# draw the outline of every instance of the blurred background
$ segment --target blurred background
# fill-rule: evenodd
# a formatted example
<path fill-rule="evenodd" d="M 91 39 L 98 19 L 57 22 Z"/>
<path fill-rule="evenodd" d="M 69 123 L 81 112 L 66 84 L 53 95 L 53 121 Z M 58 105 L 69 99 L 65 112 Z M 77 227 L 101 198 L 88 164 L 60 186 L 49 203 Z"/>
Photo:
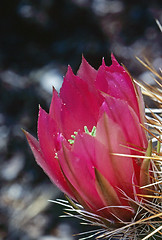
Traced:
<path fill-rule="evenodd" d="M 22 127 L 35 136 L 37 131 L 37 117 L 39 104 L 48 112 L 53 86 L 59 91 L 62 81 L 62 76 L 66 74 L 67 64 L 71 65 L 75 73 L 80 65 L 82 52 L 91 65 L 97 69 L 101 63 L 103 56 L 107 64 L 111 64 L 109 53 L 113 52 L 119 62 L 124 64 L 135 78 L 146 81 L 152 84 L 152 79 L 149 72 L 140 65 L 134 56 L 142 58 L 146 56 L 157 70 L 162 65 L 161 44 L 161 33 L 155 21 L 157 18 L 162 24 L 162 9 L 160 0 L 140 1 L 128 0 L 11 0 L 1 0 L 0 9 L 0 239 L 13 240 L 37 240 L 76 239 L 80 237 L 71 235 L 87 230 L 74 219 L 58 218 L 64 212 L 62 207 L 47 201 L 49 199 L 64 198 L 63 194 L 51 183 L 44 173 L 37 165 L 21 130 Z"/>

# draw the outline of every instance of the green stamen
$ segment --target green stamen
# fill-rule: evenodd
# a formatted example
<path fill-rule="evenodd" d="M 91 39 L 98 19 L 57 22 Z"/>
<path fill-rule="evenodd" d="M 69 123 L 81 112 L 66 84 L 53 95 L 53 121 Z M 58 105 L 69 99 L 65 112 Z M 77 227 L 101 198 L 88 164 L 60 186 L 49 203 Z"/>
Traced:
<path fill-rule="evenodd" d="M 91 132 L 88 130 L 87 126 L 84 126 L 84 129 L 85 133 L 89 134 L 90 135 L 95 137 L 96 135 L 96 128 L 94 125 Z M 75 135 L 71 135 L 71 139 L 68 140 L 68 141 L 71 145 L 74 144 L 75 139 L 77 134 L 79 133 L 75 131 L 74 134 Z"/>
<path fill-rule="evenodd" d="M 71 145 L 74 144 L 75 138 L 78 133 L 78 132 L 75 131 L 74 134 L 76 135 L 71 135 L 71 138 L 73 138 L 68 140 L 68 141 Z"/>
<path fill-rule="evenodd" d="M 84 129 L 85 133 L 90 134 L 89 130 L 88 130 L 87 126 L 84 126 Z"/>
<path fill-rule="evenodd" d="M 96 136 L 96 127 L 94 125 L 91 132 L 91 136 Z"/>
<path fill-rule="evenodd" d="M 84 129 L 85 133 L 86 133 L 92 136 L 96 136 L 96 127 L 94 125 L 93 127 L 91 132 L 90 133 L 87 127 L 88 126 L 84 126 Z"/>

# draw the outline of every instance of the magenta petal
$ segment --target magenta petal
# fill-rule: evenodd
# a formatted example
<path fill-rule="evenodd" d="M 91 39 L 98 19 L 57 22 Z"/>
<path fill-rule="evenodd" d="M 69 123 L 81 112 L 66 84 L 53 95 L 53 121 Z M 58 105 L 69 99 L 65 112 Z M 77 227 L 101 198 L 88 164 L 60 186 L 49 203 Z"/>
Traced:
<path fill-rule="evenodd" d="M 71 183 L 79 193 L 86 202 L 90 205 L 94 207 L 94 209 L 99 209 L 104 206 L 99 196 L 95 186 L 95 181 L 94 166 L 92 162 L 94 158 L 94 138 L 86 134 L 82 135 L 82 136 L 78 134 L 75 141 L 74 146 L 74 148 L 70 151 L 64 147 L 64 153 L 59 152 L 58 155 L 60 162 L 62 168 L 66 176 Z M 86 144 L 87 148 L 83 148 Z M 91 145 L 87 145 L 88 142 Z"/>
<path fill-rule="evenodd" d="M 62 173 L 60 167 L 56 154 L 58 150 L 60 150 L 63 141 L 65 141 L 62 135 L 62 138 L 59 133 L 56 133 L 55 124 L 54 120 L 42 109 L 40 108 L 38 123 L 38 134 L 40 147 L 47 165 L 48 165 L 48 167 L 52 173 L 52 179 L 55 184 L 64 192 L 71 196 L 73 196 L 73 195 L 70 190 Z"/>
<path fill-rule="evenodd" d="M 81 172 L 78 168 L 78 172 L 76 174 L 80 180 L 81 179 L 83 187 L 88 194 L 88 195 L 91 199 L 91 196 L 95 196 L 95 203 L 97 203 L 98 209 L 100 209 L 107 206 L 99 194 L 98 191 L 96 193 L 96 181 L 94 167 L 99 170 L 100 166 L 97 162 L 101 162 L 102 157 L 105 157 L 106 163 L 106 167 L 108 171 L 108 175 L 110 176 L 109 181 L 113 174 L 111 171 L 111 162 L 109 166 L 109 154 L 106 148 L 98 141 L 97 141 L 96 137 L 93 137 L 87 134 L 79 135 L 78 133 L 76 140 L 74 144 L 73 153 L 77 156 L 79 156 L 81 162 L 80 166 L 82 166 L 82 170 Z M 117 186 L 117 182 L 114 176 L 114 182 L 110 181 L 112 185 Z M 109 208 L 104 210 L 109 212 Z M 81 175 L 83 176 L 85 177 L 81 177 Z M 102 204 L 101 202 L 102 199 Z"/>
<path fill-rule="evenodd" d="M 57 140 L 58 130 L 57 125 L 54 119 L 51 118 L 49 114 L 48 114 L 40 107 L 39 111 L 38 124 L 38 135 L 40 146 L 42 150 L 44 149 L 47 151 L 52 151 L 55 156 L 56 149 L 58 144 L 57 145 Z"/>
<path fill-rule="evenodd" d="M 98 73 L 96 79 L 96 87 L 102 91 L 103 92 L 118 99 L 125 100 L 134 110 L 139 118 L 140 120 L 140 116 L 138 103 L 136 94 L 132 80 L 129 75 L 122 66 L 121 67 L 113 56 L 112 63 L 113 64 L 109 67 L 103 65 L 99 68 Z"/>
<path fill-rule="evenodd" d="M 42 153 L 40 147 L 38 140 L 35 138 L 29 133 L 25 131 L 24 132 L 27 139 L 31 149 L 38 164 L 39 165 L 40 165 L 47 174 L 47 175 L 51 175 L 48 173 L 50 172 L 47 165 L 45 161 Z"/>
<path fill-rule="evenodd" d="M 86 81 L 90 89 L 94 89 L 94 82 L 96 78 L 97 74 L 97 71 L 87 62 L 83 56 L 82 57 L 82 62 L 77 73 L 77 74 L 82 80 Z"/>
<path fill-rule="evenodd" d="M 25 134 L 32 151 L 37 162 L 48 176 L 53 183 L 57 185 L 57 187 L 61 189 L 64 192 L 70 196 L 74 199 L 76 198 L 73 195 L 73 194 L 67 185 L 67 184 L 61 172 L 60 171 L 60 176 L 57 176 L 58 172 L 56 175 L 55 172 L 56 171 L 58 171 L 57 166 L 55 167 L 51 166 L 48 161 L 44 158 L 43 154 L 41 151 L 39 143 L 32 135 L 25 131 L 24 132 Z"/>
<path fill-rule="evenodd" d="M 116 99 L 112 97 L 107 96 L 105 97 L 105 101 L 103 104 L 101 108 L 101 112 L 106 112 L 109 117 L 120 126 L 123 132 L 127 142 L 134 145 L 135 146 L 133 147 L 138 146 L 141 151 L 141 148 L 147 148 L 147 142 L 146 135 L 144 135 L 144 131 L 142 127 L 141 128 L 139 119 L 134 111 L 127 103 L 128 102 L 118 99 Z M 139 152 L 136 153 L 139 154 Z"/>
<path fill-rule="evenodd" d="M 134 155 L 134 154 L 141 155 L 141 152 L 137 151 L 139 150 L 145 150 L 147 147 L 147 141 L 146 136 L 143 129 L 140 125 L 139 119 L 134 111 L 127 103 L 127 102 L 107 96 L 101 108 L 101 112 L 106 112 L 109 117 L 110 118 L 116 123 L 119 125 L 122 130 L 124 136 L 126 140 L 126 141 L 125 145 L 135 149 L 138 149 L 136 150 L 130 150 L 130 153 Z M 139 179 L 140 165 L 136 159 L 133 160 L 133 161 L 135 172 L 137 179 Z"/>
<path fill-rule="evenodd" d="M 53 94 L 51 103 L 49 113 L 50 117 L 52 118 L 56 121 L 58 129 L 59 128 L 60 128 L 60 122 L 61 124 L 60 118 L 60 114 L 62 106 L 62 102 L 59 96 L 58 95 L 57 91 L 53 88 Z M 58 131 L 60 130 L 56 130 Z"/>
<path fill-rule="evenodd" d="M 90 135 L 85 133 L 79 134 L 81 133 L 78 133 L 75 139 L 75 140 L 74 144 L 72 148 L 72 152 L 77 156 L 78 156 L 86 161 L 86 163 L 88 166 L 90 170 L 90 172 L 92 172 L 93 177 L 94 175 L 94 170 L 92 166 L 94 166 L 95 162 L 95 137 L 93 137 Z M 87 158 L 87 162 L 86 160 Z"/>
<path fill-rule="evenodd" d="M 107 93 L 108 93 L 108 83 L 106 78 L 106 74 L 105 67 L 103 64 L 98 70 L 98 72 L 96 78 L 95 85 L 96 83 L 96 88 L 97 88 L 101 91 Z"/>
<path fill-rule="evenodd" d="M 114 67 L 121 67 L 117 60 L 116 59 L 113 53 L 111 54 L 112 64 Z M 122 66 L 122 68 L 123 68 L 123 67 Z"/>
<path fill-rule="evenodd" d="M 107 179 L 107 180 L 113 187 L 116 191 L 119 196 L 121 197 L 121 195 L 117 189 L 117 187 L 122 187 L 121 183 L 119 184 L 120 180 L 121 181 L 120 177 L 116 171 L 116 166 L 113 166 L 112 161 L 112 157 L 109 153 L 108 150 L 101 142 L 97 141 L 96 137 L 93 137 L 87 134 L 80 135 L 78 134 L 75 141 L 73 150 L 72 151 L 75 155 L 79 157 L 79 162 L 76 162 L 75 174 L 80 181 L 79 184 L 80 188 L 82 186 L 85 191 L 85 193 L 88 193 L 89 201 L 91 200 L 91 196 L 95 196 L 95 201 L 92 205 L 97 204 L 96 206 L 101 209 L 104 205 L 106 208 L 105 202 L 101 203 L 101 199 L 103 200 L 100 195 L 98 197 L 98 190 L 96 194 L 96 185 L 94 167 L 99 170 L 100 169 L 102 169 L 102 165 L 101 160 L 105 162 L 104 170 L 105 169 L 106 169 L 108 178 Z M 129 195 L 130 196 L 134 196 L 130 194 L 133 192 L 132 187 L 132 186 L 128 189 L 128 182 L 125 187 L 125 182 L 124 184 L 124 190 L 128 190 Z M 121 202 L 125 205 L 129 204 L 121 198 Z M 109 211 L 108 207 L 105 211 L 109 212 Z M 72 162 L 72 165 L 75 166 L 74 162 Z M 81 169 L 77 166 L 81 166 Z M 114 160 L 115 162 L 115 157 Z M 128 163 L 127 166 L 129 165 Z"/>
<path fill-rule="evenodd" d="M 61 123 L 63 127 L 63 134 L 68 140 L 74 132 L 74 131 L 78 131 L 79 129 L 83 131 L 83 127 L 86 125 L 90 130 L 96 124 L 98 116 L 99 109 L 99 105 L 98 98 L 94 93 L 90 92 L 90 91 L 86 82 L 81 79 L 73 74 L 71 69 L 70 66 L 66 75 L 60 92 L 60 96 L 63 102 L 61 114 Z"/>
<path fill-rule="evenodd" d="M 97 140 L 105 146 L 105 151 L 103 147 L 100 150 L 96 144 L 96 155 L 97 167 L 101 173 L 109 182 L 113 187 L 117 187 L 124 190 L 129 196 L 133 197 L 133 187 L 132 185 L 133 181 L 133 177 L 135 185 L 137 183 L 136 178 L 134 175 L 134 170 L 133 165 L 132 158 L 112 155 L 112 153 L 129 154 L 130 154 L 130 150 L 121 146 L 122 145 L 126 145 L 126 141 L 122 131 L 119 125 L 118 125 L 108 117 L 106 113 L 103 113 L 97 125 L 96 134 L 96 136 Z"/>

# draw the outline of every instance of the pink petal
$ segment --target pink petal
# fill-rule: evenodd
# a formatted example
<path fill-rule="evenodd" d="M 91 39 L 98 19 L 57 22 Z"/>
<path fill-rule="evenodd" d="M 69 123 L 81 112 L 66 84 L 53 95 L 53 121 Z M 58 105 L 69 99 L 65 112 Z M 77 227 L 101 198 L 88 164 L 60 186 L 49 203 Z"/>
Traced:
<path fill-rule="evenodd" d="M 128 221 L 134 214 L 133 208 L 132 210 L 130 210 L 124 209 L 119 207 L 121 206 L 123 206 L 118 196 L 116 191 L 103 175 L 97 170 L 99 169 L 95 169 L 96 182 L 96 186 L 99 193 L 106 207 L 107 206 L 111 206 L 110 211 L 112 213 L 118 218 L 123 219 L 121 220 Z M 116 207 L 117 205 L 118 207 Z"/>
<path fill-rule="evenodd" d="M 94 82 L 96 78 L 97 74 L 97 71 L 87 62 L 83 56 L 82 57 L 82 62 L 77 73 L 77 74 L 82 80 L 86 81 L 90 89 L 94 90 Z"/>
<path fill-rule="evenodd" d="M 105 65 L 104 67 L 102 64 L 98 70 L 95 83 L 96 84 L 96 88 L 103 92 L 107 93 L 108 91 L 108 83 L 106 77 Z"/>
<path fill-rule="evenodd" d="M 114 57 L 112 59 L 112 65 L 109 67 L 103 65 L 99 68 L 98 73 L 96 79 L 96 87 L 105 93 L 116 98 L 121 99 L 127 101 L 130 106 L 134 109 L 140 120 L 140 117 L 138 103 L 134 86 L 130 77 L 123 67 L 119 65 Z"/>
<path fill-rule="evenodd" d="M 44 157 L 41 151 L 39 143 L 37 139 L 35 138 L 29 133 L 25 131 L 24 132 L 27 139 L 31 149 L 38 164 L 39 165 L 40 165 L 47 174 L 47 175 L 51 175 L 48 173 L 50 172 L 46 163 L 44 159 Z"/>
<path fill-rule="evenodd" d="M 40 147 L 44 157 L 46 163 L 51 172 L 52 181 L 64 192 L 71 196 L 73 196 L 73 195 L 70 190 L 62 173 L 59 164 L 56 153 L 61 147 L 64 140 L 64 138 L 60 136 L 60 134 L 56 132 L 55 123 L 55 122 L 44 110 L 40 108 L 39 114 L 38 125 L 38 134 Z"/>
<path fill-rule="evenodd" d="M 51 103 L 49 113 L 50 117 L 54 119 L 57 124 L 58 130 L 57 130 L 58 132 L 61 127 L 61 119 L 60 121 L 61 117 L 60 114 L 62 106 L 62 102 L 59 96 L 58 95 L 57 91 L 53 88 L 53 94 Z"/>
<path fill-rule="evenodd" d="M 96 137 L 93 137 L 87 134 L 81 134 L 83 135 L 78 134 L 74 143 L 74 145 L 72 151 L 75 155 L 77 157 L 79 157 L 79 162 L 76 162 L 76 167 L 74 162 L 73 161 L 71 165 L 75 167 L 75 173 L 80 182 L 79 183 L 79 187 L 82 186 L 85 192 L 88 196 L 91 201 L 92 196 L 95 196 L 95 203 L 93 203 L 93 205 L 97 203 L 97 209 L 100 209 L 108 206 L 103 199 L 101 195 L 100 195 L 96 187 L 96 178 L 94 168 L 98 169 L 100 163 L 98 165 L 98 161 L 100 162 L 104 159 L 102 158 L 105 157 L 106 167 L 108 172 L 109 178 L 109 182 L 107 178 L 107 180 L 110 185 L 114 187 L 114 191 L 116 191 L 117 195 L 121 197 L 121 195 L 117 189 L 115 188 L 118 186 L 120 187 L 118 183 L 118 179 L 116 178 L 116 174 L 114 174 L 116 171 L 116 167 L 114 172 L 114 170 L 112 166 L 111 157 L 109 153 L 105 147 L 98 141 L 97 141 Z M 103 212 L 107 212 L 107 214 L 112 211 L 108 208 L 105 208 Z M 121 201 L 123 205 L 129 205 L 127 201 L 123 201 L 123 198 Z M 113 170 L 113 172 L 111 172 L 111 167 Z M 99 211 L 100 214 L 103 211 Z M 78 167 L 78 171 L 76 170 Z M 113 173 L 114 175 L 114 179 L 113 177 Z M 132 187 L 131 185 L 131 189 L 132 191 Z M 127 186 L 124 187 L 127 188 Z M 80 169 L 81 166 L 81 171 Z M 102 204 L 101 202 L 102 199 Z M 97 190 L 97 194 L 96 191 Z"/>
<path fill-rule="evenodd" d="M 104 103 L 103 104 L 101 109 L 101 114 L 103 113 L 102 112 L 106 112 L 109 117 L 110 118 L 116 123 L 120 126 L 121 129 L 126 140 L 125 146 L 126 145 L 138 150 L 133 150 L 129 151 L 134 155 L 134 154 L 141 155 L 141 152 L 137 151 L 139 150 L 145 150 L 147 147 L 147 140 L 144 131 L 140 125 L 139 119 L 134 111 L 127 103 L 127 102 L 107 96 Z M 137 179 L 139 179 L 140 168 L 140 164 L 137 159 L 134 159 L 133 161 L 135 172 Z"/>
<path fill-rule="evenodd" d="M 65 78 L 60 92 L 60 96 L 63 102 L 61 114 L 61 123 L 63 127 L 63 134 L 68 140 L 74 132 L 74 131 L 78 131 L 79 129 L 83 131 L 83 128 L 85 125 L 90 129 L 96 124 L 98 116 L 99 109 L 99 105 L 98 98 L 91 92 L 89 90 L 87 83 L 78 77 L 73 74 L 71 68 L 69 67 L 68 71 Z"/>
<path fill-rule="evenodd" d="M 98 143 L 95 147 L 96 151 L 96 157 L 97 167 L 98 169 L 101 173 L 115 189 L 116 186 L 126 192 L 129 196 L 134 197 L 133 192 L 133 187 L 132 185 L 133 181 L 133 177 L 135 185 L 137 183 L 136 178 L 134 175 L 134 170 L 133 165 L 132 158 L 127 157 L 123 157 L 112 155 L 112 153 L 129 154 L 130 154 L 130 150 L 121 146 L 122 145 L 126 145 L 126 141 L 122 131 L 119 125 L 114 122 L 113 120 L 108 117 L 106 113 L 103 113 L 103 114 L 99 120 L 96 131 L 96 138 L 98 142 L 102 143 L 104 147 L 103 146 L 100 150 Z M 105 146 L 105 150 L 104 149 Z"/>
<path fill-rule="evenodd" d="M 57 177 L 54 172 L 56 171 L 54 170 L 53 172 L 53 167 L 48 163 L 44 157 L 42 152 L 41 151 L 39 143 L 32 135 L 25 131 L 24 132 L 25 134 L 32 151 L 37 162 L 39 166 L 40 165 L 43 170 L 48 176 L 53 183 L 57 185 L 57 187 L 61 189 L 64 192 L 70 196 L 74 199 L 76 199 L 75 198 L 66 183 L 64 178 L 62 178 L 62 174 L 61 172 L 60 177 Z"/>
<path fill-rule="evenodd" d="M 147 142 L 146 135 L 144 135 L 144 131 L 142 127 L 141 128 L 139 119 L 133 109 L 128 105 L 126 101 L 125 101 L 108 96 L 105 96 L 105 101 L 102 106 L 101 109 L 101 113 L 106 112 L 109 117 L 120 126 L 123 132 L 127 142 L 136 146 L 139 146 L 140 150 L 142 148 L 147 148 Z M 135 152 L 132 153 L 135 154 Z M 139 154 L 139 152 L 136 153 Z"/>
<path fill-rule="evenodd" d="M 48 114 L 40 107 L 39 111 L 38 124 L 38 136 L 41 149 L 45 149 L 47 152 L 47 150 L 52 151 L 55 156 L 56 151 L 60 149 L 59 145 L 57 142 L 58 129 L 57 124 L 54 119 L 51 118 L 49 114 Z"/>
<path fill-rule="evenodd" d="M 78 134 L 74 143 L 74 144 L 73 148 L 71 152 L 65 147 L 63 152 L 59 151 L 58 155 L 62 169 L 63 169 L 64 173 L 70 182 L 75 188 L 79 193 L 82 198 L 91 206 L 93 206 L 93 210 L 97 210 L 103 207 L 104 207 L 103 203 L 100 198 L 96 189 L 95 184 L 95 178 L 93 161 L 94 157 L 94 140 L 95 140 L 92 136 L 85 134 L 82 135 Z M 104 212 L 108 212 L 106 209 Z"/>

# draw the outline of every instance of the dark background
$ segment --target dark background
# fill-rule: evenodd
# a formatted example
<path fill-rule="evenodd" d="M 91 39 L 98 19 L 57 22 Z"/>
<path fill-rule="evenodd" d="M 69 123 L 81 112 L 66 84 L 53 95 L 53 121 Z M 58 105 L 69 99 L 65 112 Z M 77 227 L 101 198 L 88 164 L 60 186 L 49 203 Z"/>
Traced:
<path fill-rule="evenodd" d="M 41 169 L 37 166 L 23 134 L 21 128 L 26 129 L 36 137 L 38 107 L 39 103 L 47 111 L 48 111 L 53 85 L 59 90 L 60 85 L 68 64 L 72 66 L 75 74 L 81 61 L 82 52 L 93 67 L 98 68 L 101 63 L 102 57 L 105 57 L 106 63 L 111 64 L 109 53 L 113 52 L 118 60 L 126 66 L 133 76 L 152 84 L 152 80 L 148 71 L 141 66 L 135 58 L 135 56 L 142 58 L 146 56 L 157 70 L 162 64 L 161 49 L 161 33 L 155 21 L 156 18 L 162 23 L 162 9 L 159 1 L 107 0 L 33 0 L 1 0 L 0 5 L 0 167 L 0 239 L 13 240 L 39 240 L 72 239 L 72 234 L 86 230 L 86 226 L 81 228 L 76 219 L 64 219 L 59 217 L 63 212 L 63 208 L 47 201 L 49 199 L 64 198 L 57 188 L 52 185 Z"/>

